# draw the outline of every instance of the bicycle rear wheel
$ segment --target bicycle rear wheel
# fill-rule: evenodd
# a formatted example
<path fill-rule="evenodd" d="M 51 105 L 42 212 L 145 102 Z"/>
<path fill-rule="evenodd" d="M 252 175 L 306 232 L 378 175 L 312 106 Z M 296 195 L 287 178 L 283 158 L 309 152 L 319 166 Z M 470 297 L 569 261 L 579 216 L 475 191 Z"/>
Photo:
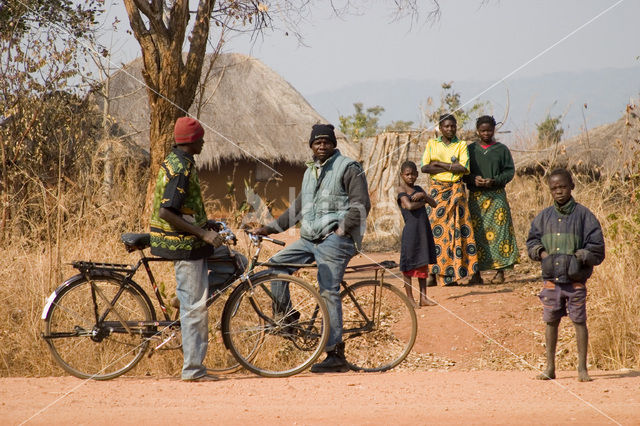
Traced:
<path fill-rule="evenodd" d="M 387 283 L 380 283 L 374 280 L 358 282 L 350 286 L 341 293 L 343 312 L 343 339 L 345 343 L 345 355 L 348 363 L 353 370 L 371 372 L 388 370 L 396 366 L 405 359 L 414 345 L 417 333 L 417 320 L 415 311 L 407 297 L 397 288 Z"/>
<path fill-rule="evenodd" d="M 138 286 L 123 282 L 124 278 L 116 274 L 100 273 L 91 276 L 91 282 L 82 276 L 78 276 L 76 281 L 63 288 L 53 301 L 52 306 L 45 320 L 44 337 L 54 358 L 63 369 L 76 377 L 85 379 L 108 380 L 119 376 L 132 369 L 145 353 L 149 343 L 148 337 L 154 330 L 149 326 L 137 326 L 137 322 L 155 320 L 155 313 L 149 300 Z M 104 317 L 102 321 L 96 323 L 96 311 L 98 318 Z"/>
<path fill-rule="evenodd" d="M 231 295 L 223 311 L 223 338 L 228 348 L 245 368 L 259 375 L 267 377 L 287 377 L 298 373 L 309 367 L 323 351 L 328 338 L 329 322 L 328 312 L 325 303 L 314 287 L 299 278 L 283 274 L 269 274 L 241 284 Z M 286 285 L 289 289 L 291 303 L 286 306 L 277 303 L 272 292 L 272 286 Z"/>

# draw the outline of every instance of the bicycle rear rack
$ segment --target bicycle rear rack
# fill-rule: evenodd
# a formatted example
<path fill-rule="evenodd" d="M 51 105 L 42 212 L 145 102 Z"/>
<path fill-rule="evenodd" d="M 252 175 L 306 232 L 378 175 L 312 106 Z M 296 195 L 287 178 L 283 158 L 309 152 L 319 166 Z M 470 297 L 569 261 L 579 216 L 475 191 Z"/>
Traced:
<path fill-rule="evenodd" d="M 130 273 L 135 272 L 136 268 L 132 265 L 127 264 L 107 263 L 96 262 L 86 261 L 75 261 L 71 263 L 74 268 L 79 270 L 81 273 L 85 274 L 88 272 L 97 270 L 119 272 Z"/>

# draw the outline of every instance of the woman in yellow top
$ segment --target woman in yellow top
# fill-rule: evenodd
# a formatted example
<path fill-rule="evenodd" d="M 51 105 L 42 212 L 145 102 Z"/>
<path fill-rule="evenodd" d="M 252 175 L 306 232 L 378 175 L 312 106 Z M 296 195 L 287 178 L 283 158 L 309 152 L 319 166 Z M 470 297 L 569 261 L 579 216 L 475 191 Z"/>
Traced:
<path fill-rule="evenodd" d="M 458 285 L 458 279 L 467 277 L 478 271 L 478 258 L 470 216 L 467 206 L 466 190 L 461 179 L 464 175 L 469 173 L 469 156 L 466 142 L 456 138 L 457 122 L 452 114 L 443 114 L 439 120 L 439 128 L 442 136 L 428 141 L 423 155 L 421 172 L 431 174 L 430 196 L 436 200 L 437 204 L 435 208 L 427 207 L 436 247 L 437 264 L 431 266 L 427 285 L 432 286 L 436 285 L 436 276 L 440 276 L 445 285 Z"/>

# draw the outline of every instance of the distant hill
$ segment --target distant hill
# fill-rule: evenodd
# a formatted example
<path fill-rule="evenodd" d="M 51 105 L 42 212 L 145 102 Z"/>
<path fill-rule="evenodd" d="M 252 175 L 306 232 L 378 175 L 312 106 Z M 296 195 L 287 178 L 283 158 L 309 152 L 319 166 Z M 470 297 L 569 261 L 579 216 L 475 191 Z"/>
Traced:
<path fill-rule="evenodd" d="M 507 87 L 510 95 L 510 107 L 508 120 L 503 129 L 512 131 L 511 135 L 502 137 L 508 142 L 520 136 L 535 132 L 535 124 L 543 120 L 548 112 L 555 116 L 565 114 L 562 125 L 565 130 L 565 137 L 576 135 L 585 129 L 582 111 L 586 102 L 587 107 L 584 111 L 587 129 L 618 120 L 630 98 L 637 98 L 640 93 L 640 66 L 629 68 L 610 68 L 591 71 L 553 73 L 529 78 L 512 78 L 498 85 L 480 97 L 479 101 L 489 101 L 492 108 L 484 112 L 495 114 L 496 119 L 502 118 L 507 101 Z M 430 95 L 438 105 L 441 92 L 441 83 L 448 80 L 444 76 L 442 81 L 430 80 L 395 80 L 366 82 L 345 86 L 335 90 L 304 94 L 309 103 L 323 116 L 335 124 L 339 124 L 338 116 L 353 114 L 353 102 L 363 102 L 365 107 L 379 105 L 386 108 L 380 123 L 385 124 L 395 120 L 407 120 L 420 124 L 420 105 L 425 103 Z M 454 81 L 454 89 L 461 94 L 461 100 L 465 102 L 490 87 L 496 81 Z"/>

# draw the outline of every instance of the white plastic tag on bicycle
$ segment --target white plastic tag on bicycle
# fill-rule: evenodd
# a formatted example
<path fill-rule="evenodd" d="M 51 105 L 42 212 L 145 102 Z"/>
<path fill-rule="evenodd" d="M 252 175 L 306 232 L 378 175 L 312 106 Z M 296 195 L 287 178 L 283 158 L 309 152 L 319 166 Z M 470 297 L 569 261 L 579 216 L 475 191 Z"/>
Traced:
<path fill-rule="evenodd" d="M 56 291 L 53 291 L 51 295 L 48 298 L 42 313 L 41 319 L 45 320 L 52 304 L 56 296 Z"/>

